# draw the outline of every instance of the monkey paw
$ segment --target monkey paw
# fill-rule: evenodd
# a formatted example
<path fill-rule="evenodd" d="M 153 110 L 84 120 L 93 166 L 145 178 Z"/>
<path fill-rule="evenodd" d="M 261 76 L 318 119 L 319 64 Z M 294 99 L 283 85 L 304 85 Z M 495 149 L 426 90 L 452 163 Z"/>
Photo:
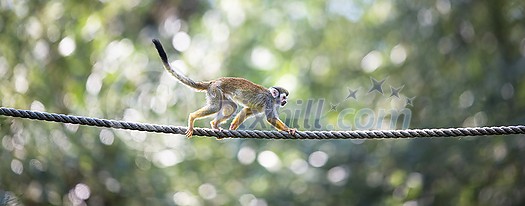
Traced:
<path fill-rule="evenodd" d="M 188 128 L 186 132 L 186 136 L 189 138 L 191 138 L 193 134 L 193 128 Z"/>
<path fill-rule="evenodd" d="M 213 125 L 212 123 L 212 129 L 221 131 L 224 129 L 220 127 L 216 126 L 218 125 Z"/>
<path fill-rule="evenodd" d="M 230 125 L 229 131 L 230 130 L 236 130 L 238 127 L 238 125 L 233 123 Z"/>
<path fill-rule="evenodd" d="M 296 135 L 295 134 L 297 131 L 297 129 L 293 128 L 291 128 L 287 130 L 288 133 L 292 135 Z"/>

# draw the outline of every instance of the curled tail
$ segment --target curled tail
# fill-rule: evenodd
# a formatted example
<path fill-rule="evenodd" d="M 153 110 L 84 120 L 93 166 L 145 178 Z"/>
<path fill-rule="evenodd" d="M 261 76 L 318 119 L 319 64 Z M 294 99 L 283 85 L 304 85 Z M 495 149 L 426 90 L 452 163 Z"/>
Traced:
<path fill-rule="evenodd" d="M 162 45 L 158 39 L 153 39 L 152 41 L 154 44 L 158 52 L 164 66 L 164 68 L 180 81 L 184 84 L 195 89 L 200 90 L 205 90 L 208 88 L 209 84 L 204 82 L 196 82 L 186 76 L 182 74 L 177 70 L 171 67 L 171 65 L 169 64 L 167 56 L 165 50 L 164 50 Z"/>

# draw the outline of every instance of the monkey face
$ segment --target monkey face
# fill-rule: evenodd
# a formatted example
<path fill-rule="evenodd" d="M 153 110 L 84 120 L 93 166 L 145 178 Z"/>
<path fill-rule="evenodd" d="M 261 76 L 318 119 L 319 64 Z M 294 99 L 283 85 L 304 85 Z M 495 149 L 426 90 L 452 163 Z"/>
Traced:
<path fill-rule="evenodd" d="M 285 106 L 287 102 L 288 92 L 287 90 L 281 87 L 271 87 L 269 90 L 275 100 L 275 104 L 279 105 L 279 106 L 283 107 Z"/>
<path fill-rule="evenodd" d="M 287 101 L 287 95 L 283 93 L 281 93 L 277 102 L 280 103 L 280 106 L 283 107 L 286 105 Z"/>

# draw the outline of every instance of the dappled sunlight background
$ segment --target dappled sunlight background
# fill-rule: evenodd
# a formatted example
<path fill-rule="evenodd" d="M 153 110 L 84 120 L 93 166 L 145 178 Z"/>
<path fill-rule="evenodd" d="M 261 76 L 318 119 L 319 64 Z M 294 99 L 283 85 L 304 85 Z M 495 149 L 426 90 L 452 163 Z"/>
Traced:
<path fill-rule="evenodd" d="M 266 87 L 281 85 L 290 91 L 290 102 L 281 112 L 284 121 L 300 130 L 325 130 L 360 129 L 359 124 L 371 123 L 364 129 L 388 129 L 403 128 L 403 119 L 396 120 L 390 110 L 410 117 L 409 128 L 429 128 L 523 124 L 525 119 L 525 4 L 521 1 L 453 1 L 445 0 L 411 1 L 374 0 L 252 1 L 229 0 L 211 1 L 60 1 L 0 0 L 0 106 L 128 121 L 185 126 L 189 113 L 204 105 L 205 97 L 180 83 L 164 70 L 150 40 L 159 37 L 167 51 L 172 65 L 195 80 L 209 80 L 223 76 L 245 77 Z M 67 205 L 336 205 L 517 205 L 525 203 L 525 140 L 522 135 L 452 139 L 376 140 L 321 140 L 317 141 L 191 138 L 182 136 L 118 130 L 9 118 L 1 116 L 0 121 L 0 205 L 34 204 Z M 242 128 L 274 129 L 250 119 Z M 374 90 L 373 80 L 383 81 L 382 91 Z M 209 127 L 209 119 L 196 121 L 197 127 Z"/>

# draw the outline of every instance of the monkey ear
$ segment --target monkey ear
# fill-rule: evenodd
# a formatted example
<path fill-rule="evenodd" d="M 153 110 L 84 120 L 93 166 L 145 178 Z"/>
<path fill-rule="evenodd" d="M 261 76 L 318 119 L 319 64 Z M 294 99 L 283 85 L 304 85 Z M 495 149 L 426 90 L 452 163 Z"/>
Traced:
<path fill-rule="evenodd" d="M 269 89 L 270 93 L 272 94 L 273 98 L 277 98 L 279 96 L 279 92 L 276 88 L 272 87 L 270 88 Z"/>

